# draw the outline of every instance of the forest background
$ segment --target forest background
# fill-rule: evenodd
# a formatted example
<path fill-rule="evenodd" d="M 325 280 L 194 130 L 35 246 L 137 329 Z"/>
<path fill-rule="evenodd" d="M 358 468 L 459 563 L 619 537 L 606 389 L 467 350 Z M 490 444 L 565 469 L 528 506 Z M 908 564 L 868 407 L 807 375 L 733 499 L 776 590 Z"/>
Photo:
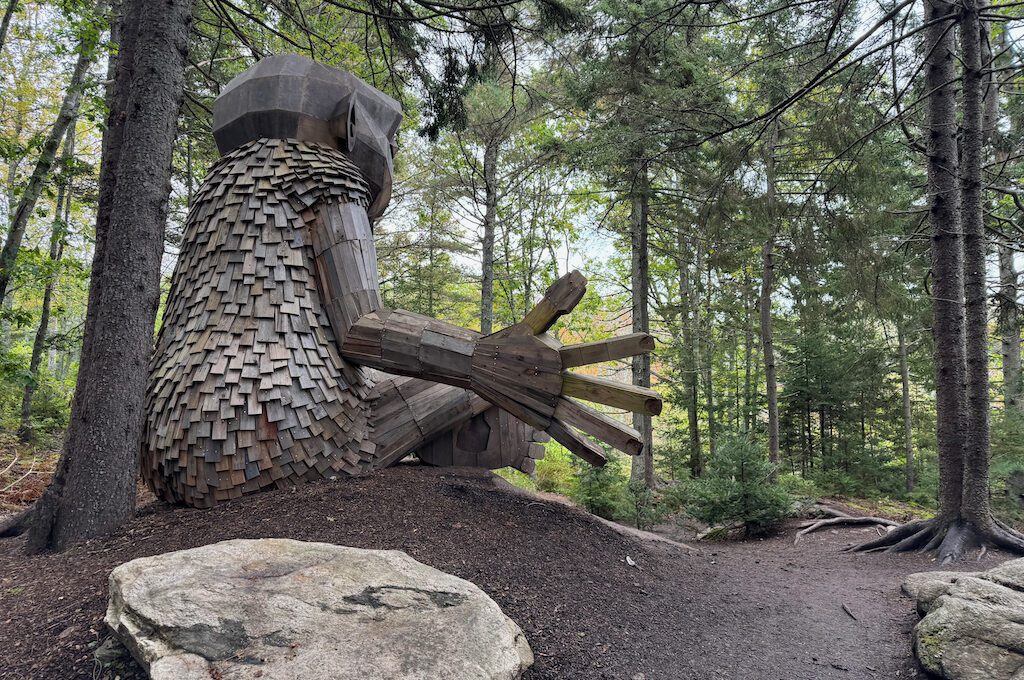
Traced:
<path fill-rule="evenodd" d="M 407 116 L 400 134 L 395 201 L 376 229 L 385 303 L 488 332 L 518 321 L 549 282 L 577 267 L 592 281 L 586 300 L 557 329 L 565 341 L 584 342 L 633 331 L 652 332 L 660 342 L 652 362 L 605 364 L 600 374 L 654 386 L 667 400 L 663 416 L 633 422 L 650 443 L 653 465 L 609 451 L 610 465 L 597 471 L 579 463 L 554 442 L 532 476 L 504 471 L 516 483 L 569 495 L 601 515 L 645 525 L 684 508 L 712 522 L 730 518 L 721 499 L 769 492 L 777 506 L 791 498 L 834 495 L 900 502 L 895 512 L 927 517 L 936 507 L 938 487 L 932 299 L 924 144 L 923 36 L 929 25 L 913 2 L 754 1 L 741 3 L 593 0 L 452 4 L 297 0 L 197 2 L 175 156 L 163 271 L 166 292 L 189 203 L 216 154 L 210 130 L 212 101 L 229 79 L 268 53 L 298 52 L 346 69 L 402 101 Z M 0 421 L 5 452 L 0 489 L 38 494 L 52 469 L 68 419 L 80 356 L 94 242 L 109 35 L 107 2 L 7 0 L 0 38 L 1 217 L 7 229 L 0 261 Z M 996 514 L 1010 521 L 1024 516 L 1024 399 L 1021 394 L 1018 252 L 1021 244 L 1019 60 L 1013 25 L 1017 2 L 987 7 L 985 217 L 988 248 L 992 493 Z M 31 499 L 3 497 L 9 508 Z"/>

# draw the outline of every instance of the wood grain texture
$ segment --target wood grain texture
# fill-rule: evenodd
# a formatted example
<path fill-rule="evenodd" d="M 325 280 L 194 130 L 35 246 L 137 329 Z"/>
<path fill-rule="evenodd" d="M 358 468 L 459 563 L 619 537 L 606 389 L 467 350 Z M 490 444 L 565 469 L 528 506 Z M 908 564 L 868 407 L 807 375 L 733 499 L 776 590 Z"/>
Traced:
<path fill-rule="evenodd" d="M 563 366 L 567 368 L 614 360 L 652 352 L 655 348 L 654 337 L 646 333 L 634 333 L 593 342 L 565 346 L 560 349 Z"/>
<path fill-rule="evenodd" d="M 566 371 L 562 373 L 563 382 L 562 393 L 564 395 L 628 410 L 637 413 L 645 413 L 653 416 L 661 414 L 662 404 L 660 395 L 654 390 L 603 378 L 573 373 Z"/>
<path fill-rule="evenodd" d="M 600 448 L 595 444 L 579 434 L 566 424 L 556 419 L 552 421 L 549 431 L 554 438 L 572 453 L 595 467 L 601 467 L 605 465 L 607 460 Z"/>
<path fill-rule="evenodd" d="M 643 444 L 638 431 L 626 425 L 615 420 L 611 417 L 592 408 L 569 399 L 559 400 L 555 413 L 556 418 L 608 444 L 613 447 L 630 455 L 638 455 L 642 452 Z"/>

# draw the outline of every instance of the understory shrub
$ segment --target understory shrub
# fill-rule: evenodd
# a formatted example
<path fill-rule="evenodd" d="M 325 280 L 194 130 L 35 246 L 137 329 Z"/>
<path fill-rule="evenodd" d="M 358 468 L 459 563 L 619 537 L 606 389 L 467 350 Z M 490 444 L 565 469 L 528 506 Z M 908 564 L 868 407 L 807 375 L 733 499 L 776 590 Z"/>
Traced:
<path fill-rule="evenodd" d="M 643 481 L 635 482 L 630 481 L 627 488 L 627 494 L 629 505 L 628 509 L 630 522 L 639 529 L 648 529 L 658 523 L 664 515 L 667 509 L 659 500 L 651 489 L 647 488 Z"/>
<path fill-rule="evenodd" d="M 536 488 L 541 491 L 566 495 L 570 495 L 575 484 L 575 472 L 572 460 L 572 455 L 556 442 L 549 442 L 546 449 L 544 458 L 537 462 L 535 476 Z"/>
<path fill-rule="evenodd" d="M 606 465 L 602 467 L 594 467 L 582 461 L 572 460 L 576 473 L 576 482 L 570 497 L 588 511 L 606 519 L 615 520 L 627 519 L 631 516 L 628 486 L 628 473 L 622 463 L 622 457 L 612 452 Z"/>
<path fill-rule="evenodd" d="M 823 495 L 820 489 L 814 481 L 799 474 L 793 473 L 787 473 L 778 475 L 778 482 L 780 487 L 788 494 L 796 499 L 818 499 Z"/>
<path fill-rule="evenodd" d="M 770 531 L 784 520 L 790 512 L 791 501 L 788 495 L 778 484 L 771 481 L 772 465 L 763 451 L 747 435 L 729 434 L 721 438 L 714 457 L 710 460 L 704 475 L 693 483 L 693 500 L 689 508 L 692 515 L 709 524 L 741 525 L 747 536 L 762 535 Z"/>

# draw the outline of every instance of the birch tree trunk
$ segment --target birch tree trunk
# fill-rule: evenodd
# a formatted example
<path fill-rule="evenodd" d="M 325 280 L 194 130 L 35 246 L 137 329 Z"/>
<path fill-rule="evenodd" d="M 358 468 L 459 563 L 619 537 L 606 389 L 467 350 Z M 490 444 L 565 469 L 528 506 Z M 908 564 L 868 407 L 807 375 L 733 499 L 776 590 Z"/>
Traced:
<path fill-rule="evenodd" d="M 18 436 L 22 441 L 29 442 L 33 440 L 34 434 L 31 422 L 31 410 L 33 397 L 38 383 L 39 373 L 48 332 L 53 293 L 56 284 L 57 274 L 56 266 L 62 257 L 71 203 L 70 178 L 66 174 L 60 182 L 56 199 L 56 208 L 49 241 L 49 262 L 54 268 L 45 284 L 39 324 L 34 338 L 29 367 L 30 378 L 24 387 Z M 75 124 L 73 120 L 67 131 L 59 164 L 65 174 L 74 155 Z"/>
<path fill-rule="evenodd" d="M 19 0 L 8 0 L 8 1 L 2 20 L 0 23 L 0 51 L 1 53 L 5 44 L 10 25 L 14 14 L 18 6 Z"/>
<path fill-rule="evenodd" d="M 69 126 L 76 117 L 83 93 L 83 87 L 88 71 L 95 57 L 97 46 L 82 42 L 78 47 L 78 56 L 57 117 L 44 142 L 32 173 L 25 186 L 20 200 L 13 214 L 5 243 L 0 253 L 0 303 L 6 299 L 10 282 L 28 223 L 51 171 L 61 142 Z M 105 11 L 106 2 L 101 2 L 97 9 L 98 14 Z"/>

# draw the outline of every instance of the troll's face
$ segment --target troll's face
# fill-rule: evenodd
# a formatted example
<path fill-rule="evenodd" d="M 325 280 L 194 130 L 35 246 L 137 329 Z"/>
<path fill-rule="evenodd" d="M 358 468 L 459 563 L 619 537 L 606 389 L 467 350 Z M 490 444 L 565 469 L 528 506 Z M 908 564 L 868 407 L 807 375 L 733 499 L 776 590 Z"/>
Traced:
<path fill-rule="evenodd" d="M 368 212 L 371 220 L 380 216 L 390 200 L 395 136 L 401 120 L 401 108 L 398 102 L 346 72 L 323 65 L 301 56 L 286 54 L 267 57 L 229 82 L 215 102 L 213 131 L 220 153 L 226 153 L 251 141 L 262 138 L 289 138 L 335 146 L 344 152 L 360 169 L 370 187 L 371 203 Z"/>

